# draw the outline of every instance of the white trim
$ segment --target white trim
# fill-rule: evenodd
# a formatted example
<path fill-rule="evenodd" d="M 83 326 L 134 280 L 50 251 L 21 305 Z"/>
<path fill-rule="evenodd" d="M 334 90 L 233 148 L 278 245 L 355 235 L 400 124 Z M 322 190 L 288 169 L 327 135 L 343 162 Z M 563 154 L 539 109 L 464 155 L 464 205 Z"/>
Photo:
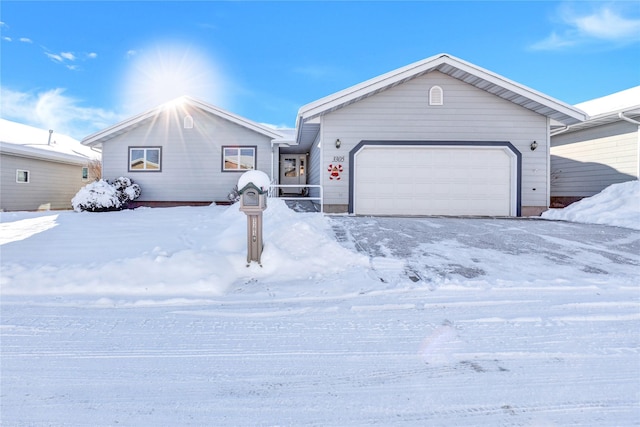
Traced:
<path fill-rule="evenodd" d="M 547 153 L 546 156 L 546 171 L 547 169 L 546 178 L 546 192 L 547 208 L 551 207 L 551 132 L 550 123 L 551 119 L 547 118 L 546 142 L 546 146 L 545 148 Z"/>
<path fill-rule="evenodd" d="M 429 91 L 429 105 L 435 106 L 439 106 L 444 105 L 444 96 L 443 89 L 439 86 L 435 86 L 431 87 Z"/>
<path fill-rule="evenodd" d="M 561 113 L 570 124 L 586 120 L 587 115 L 583 111 L 487 70 L 447 54 L 440 54 L 389 72 L 315 101 L 301 107 L 298 111 L 297 126 L 301 125 L 307 120 L 370 96 L 411 79 L 436 70 L 444 72 L 449 71 L 455 76 L 456 72 L 467 73 L 475 77 L 482 82 L 485 87 L 494 85 L 527 100 L 548 107 L 549 113 L 554 112 Z"/>
<path fill-rule="evenodd" d="M 21 184 L 26 184 L 30 183 L 30 171 L 28 170 L 20 169 L 16 169 L 16 183 Z M 20 180 L 19 178 L 21 174 L 22 173 L 26 173 L 26 181 Z"/>
<path fill-rule="evenodd" d="M 175 100 L 168 102 L 157 107 L 127 119 L 110 127 L 88 136 L 80 142 L 84 145 L 91 146 L 98 145 L 122 133 L 126 132 L 129 128 L 137 125 L 147 119 L 155 116 L 169 109 L 173 109 L 177 110 L 187 105 L 197 108 L 215 115 L 226 120 L 273 139 L 285 139 L 284 135 L 268 127 L 257 123 L 214 106 L 187 96 L 183 96 Z"/>

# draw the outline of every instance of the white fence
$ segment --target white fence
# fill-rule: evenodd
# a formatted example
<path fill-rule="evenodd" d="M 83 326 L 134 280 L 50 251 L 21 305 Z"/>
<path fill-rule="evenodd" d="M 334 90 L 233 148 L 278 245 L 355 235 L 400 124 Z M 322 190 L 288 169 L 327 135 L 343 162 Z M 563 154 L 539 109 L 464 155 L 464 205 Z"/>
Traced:
<path fill-rule="evenodd" d="M 305 200 L 312 201 L 319 201 L 320 207 L 320 212 L 323 213 L 323 189 L 321 185 L 298 184 L 284 185 L 271 184 L 267 195 L 271 198 L 276 198 L 284 200 L 292 200 L 301 201 Z M 319 188 L 319 197 L 301 196 L 280 196 L 278 189 L 281 188 L 299 188 L 303 189 L 308 188 Z"/>

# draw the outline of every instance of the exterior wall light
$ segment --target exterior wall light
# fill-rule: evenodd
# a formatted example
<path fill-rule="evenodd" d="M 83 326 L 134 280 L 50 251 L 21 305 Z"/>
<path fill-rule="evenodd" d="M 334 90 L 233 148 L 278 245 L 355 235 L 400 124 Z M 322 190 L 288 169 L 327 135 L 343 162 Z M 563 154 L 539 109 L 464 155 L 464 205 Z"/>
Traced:
<path fill-rule="evenodd" d="M 538 143 L 535 141 L 534 141 L 530 144 L 530 147 L 531 151 L 537 150 L 535 149 L 538 147 Z"/>
<path fill-rule="evenodd" d="M 341 143 L 340 139 L 336 139 L 335 144 L 336 149 L 339 149 L 341 147 Z"/>

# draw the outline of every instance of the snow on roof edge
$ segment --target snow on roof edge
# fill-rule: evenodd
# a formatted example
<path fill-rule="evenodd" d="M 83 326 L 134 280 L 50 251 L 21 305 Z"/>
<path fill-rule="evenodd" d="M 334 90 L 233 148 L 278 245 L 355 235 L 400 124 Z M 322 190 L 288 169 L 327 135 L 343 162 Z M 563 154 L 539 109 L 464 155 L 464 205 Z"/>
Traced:
<path fill-rule="evenodd" d="M 640 86 L 636 86 L 631 88 L 601 97 L 575 104 L 576 107 L 586 112 L 591 118 L 602 115 L 618 113 L 618 112 L 638 108 L 640 107 Z"/>
<path fill-rule="evenodd" d="M 146 111 L 130 117 L 109 127 L 94 133 L 82 139 L 81 143 L 86 146 L 94 146 L 102 143 L 104 138 L 117 132 L 123 131 L 132 126 L 169 108 L 174 108 L 182 103 L 186 103 L 218 116 L 224 119 L 274 139 L 283 138 L 284 135 L 276 129 L 270 127 L 253 121 L 249 119 L 235 114 L 200 100 L 185 95 L 157 106 Z"/>

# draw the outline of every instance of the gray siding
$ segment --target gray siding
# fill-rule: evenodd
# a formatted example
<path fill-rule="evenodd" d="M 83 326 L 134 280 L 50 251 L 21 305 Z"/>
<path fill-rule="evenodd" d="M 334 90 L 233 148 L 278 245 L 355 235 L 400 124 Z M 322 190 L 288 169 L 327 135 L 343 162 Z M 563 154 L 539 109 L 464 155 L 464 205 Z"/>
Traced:
<path fill-rule="evenodd" d="M 638 179 L 638 146 L 639 142 L 638 126 L 623 121 L 574 132 L 568 132 L 552 137 L 551 160 L 551 196 L 556 197 L 588 197 L 598 193 L 608 186 L 612 184 Z"/>
<path fill-rule="evenodd" d="M 315 185 L 321 185 L 321 155 L 320 157 L 321 150 L 318 146 L 318 144 L 321 136 L 318 136 L 312 145 L 308 161 L 308 184 Z M 316 188 L 311 188 L 309 194 L 312 197 L 319 197 L 320 190 Z"/>
<path fill-rule="evenodd" d="M 203 202 L 226 201 L 229 193 L 237 183 L 242 172 L 222 172 L 222 146 L 257 146 L 257 163 L 256 168 L 270 175 L 271 161 L 271 150 L 270 141 L 268 137 L 198 109 L 193 109 L 188 112 L 194 119 L 193 129 L 183 129 L 183 116 L 176 117 L 174 113 L 163 113 L 153 120 L 149 119 L 125 133 L 103 143 L 102 159 L 103 163 L 103 178 L 114 179 L 120 176 L 128 176 L 141 186 L 142 194 L 138 201 L 189 202 Z M 128 153 L 131 146 L 162 146 L 161 172 L 128 171 L 129 164 Z"/>
<path fill-rule="evenodd" d="M 438 72 L 434 72 L 415 79 L 326 115 L 322 119 L 323 156 L 322 163 L 323 167 L 333 162 L 335 156 L 345 156 L 343 179 L 339 181 L 330 181 L 325 170 L 322 176 L 326 204 L 348 204 L 348 155 L 350 150 L 362 140 L 498 141 L 510 141 L 522 154 L 522 206 L 547 207 L 549 198 L 548 179 L 548 131 L 547 118 Z M 444 106 L 430 106 L 428 102 L 429 89 L 435 85 L 441 86 L 444 94 Z M 531 151 L 529 147 L 534 139 L 539 145 L 537 151 Z M 335 149 L 334 142 L 338 137 L 342 143 L 341 149 Z"/>
<path fill-rule="evenodd" d="M 0 155 L 0 210 L 9 211 L 46 209 L 72 209 L 71 200 L 76 194 L 88 181 L 82 179 L 82 166 L 11 155 L 4 153 Z M 29 183 L 16 183 L 16 169 L 29 170 Z"/>

